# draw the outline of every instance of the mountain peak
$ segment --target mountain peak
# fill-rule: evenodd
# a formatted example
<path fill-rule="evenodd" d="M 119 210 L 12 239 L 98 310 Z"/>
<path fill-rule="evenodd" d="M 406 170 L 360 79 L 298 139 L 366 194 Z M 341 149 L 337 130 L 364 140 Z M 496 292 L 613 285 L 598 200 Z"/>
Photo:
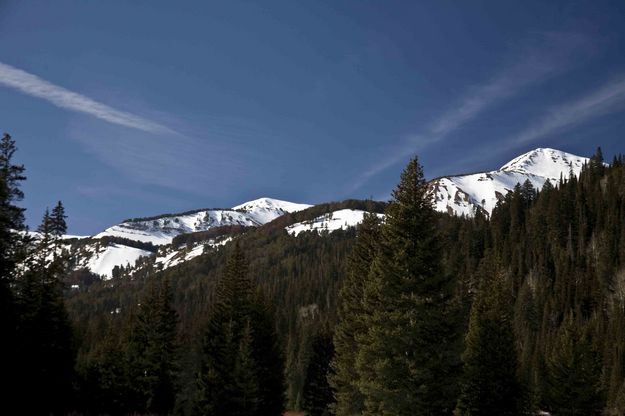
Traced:
<path fill-rule="evenodd" d="M 244 212 L 259 224 L 265 224 L 282 215 L 289 213 L 303 210 L 310 207 L 312 205 L 295 203 L 271 198 L 265 197 L 246 202 L 231 209 Z"/>
<path fill-rule="evenodd" d="M 308 208 L 312 205 L 295 203 L 277 199 L 266 197 L 262 197 L 257 199 L 243 203 L 232 208 L 234 210 L 252 211 L 260 209 L 271 210 L 281 210 L 285 212 L 294 212 Z"/>
<path fill-rule="evenodd" d="M 500 171 L 511 172 L 516 172 L 531 175 L 541 176 L 549 179 L 558 180 L 562 173 L 566 178 L 572 169 L 574 174 L 578 175 L 581 169 L 589 159 L 559 150 L 550 148 L 538 148 L 519 156 L 510 161 L 500 168 Z"/>
<path fill-rule="evenodd" d="M 108 236 L 120 237 L 145 242 L 150 242 L 156 245 L 169 244 L 177 235 L 207 230 L 211 228 L 228 225 L 257 226 L 267 223 L 286 213 L 298 211 L 311 207 L 306 204 L 300 204 L 264 197 L 237 206 L 229 209 L 204 209 L 175 214 L 169 214 L 153 217 L 128 220 L 108 228 L 94 237 L 98 238 Z"/>
<path fill-rule="evenodd" d="M 498 170 L 467 175 L 442 177 L 430 182 L 435 209 L 452 214 L 472 216 L 479 210 L 489 216 L 497 202 L 503 199 L 508 192 L 512 190 L 517 183 L 523 183 L 528 179 L 535 188 L 540 190 L 547 180 L 556 185 L 561 177 L 567 178 L 571 172 L 577 177 L 589 159 L 552 148 L 537 148 L 513 159 L 504 165 Z"/>

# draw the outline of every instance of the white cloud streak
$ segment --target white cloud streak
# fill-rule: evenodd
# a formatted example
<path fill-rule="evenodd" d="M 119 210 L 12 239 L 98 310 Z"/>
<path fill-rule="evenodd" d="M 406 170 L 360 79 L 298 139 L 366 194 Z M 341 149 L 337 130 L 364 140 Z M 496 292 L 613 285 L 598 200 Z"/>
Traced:
<path fill-rule="evenodd" d="M 625 110 L 625 73 L 607 83 L 569 102 L 552 107 L 546 110 L 544 116 L 530 123 L 527 128 L 516 134 L 505 138 L 497 144 L 491 143 L 481 149 L 477 149 L 472 155 L 459 162 L 460 165 L 468 165 L 480 161 L 484 161 L 484 153 L 493 158 L 497 158 L 511 152 L 517 152 L 522 148 L 532 144 L 541 139 L 567 130 L 583 123 L 592 121 L 597 118 Z"/>
<path fill-rule="evenodd" d="M 583 96 L 572 102 L 549 109 L 544 117 L 520 133 L 506 140 L 505 143 L 509 143 L 508 147 L 512 147 L 530 143 L 538 139 L 598 117 L 622 110 L 625 105 L 625 76 L 622 76 Z"/>
<path fill-rule="evenodd" d="M 485 111 L 502 101 L 517 94 L 525 88 L 545 78 L 555 68 L 545 65 L 524 63 L 507 69 L 486 84 L 471 88 L 471 92 L 459 101 L 458 106 L 444 113 L 438 117 L 429 125 L 425 128 L 423 133 L 411 136 L 403 145 L 397 148 L 385 159 L 369 167 L 352 187 L 351 191 L 357 190 L 371 178 L 394 165 L 428 145 L 441 141 L 467 123 L 475 119 Z"/>
<path fill-rule="evenodd" d="M 176 134 L 176 132 L 163 125 L 127 112 L 118 110 L 85 96 L 51 83 L 37 76 L 0 62 L 0 85 L 15 89 L 25 94 L 46 100 L 56 106 L 65 109 L 90 115 L 110 123 L 155 134 Z"/>
<path fill-rule="evenodd" d="M 478 118 L 485 112 L 502 102 L 518 95 L 527 89 L 553 76 L 570 65 L 572 55 L 589 50 L 588 39 L 581 35 L 570 33 L 548 33 L 540 35 L 544 43 L 539 47 L 521 49 L 514 63 L 506 67 L 486 83 L 469 88 L 466 94 L 460 98 L 455 106 L 437 117 L 418 134 L 412 135 L 391 151 L 389 156 L 367 168 L 350 188 L 350 192 L 356 191 L 373 177 L 429 145 L 443 140 L 466 124 Z"/>

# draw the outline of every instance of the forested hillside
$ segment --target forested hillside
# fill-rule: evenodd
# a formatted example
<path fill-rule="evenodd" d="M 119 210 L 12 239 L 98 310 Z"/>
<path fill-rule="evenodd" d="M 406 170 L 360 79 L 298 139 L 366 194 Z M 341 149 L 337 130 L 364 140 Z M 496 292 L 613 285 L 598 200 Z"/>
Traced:
<path fill-rule="evenodd" d="M 557 187 L 547 182 L 539 193 L 529 181 L 517 185 L 495 208 L 490 216 L 460 217 L 434 212 L 422 168 L 414 158 L 405 170 L 389 204 L 354 200 L 320 205 L 284 215 L 258 228 L 233 228 L 233 241 L 161 272 L 149 262 L 104 282 L 92 275 L 89 285 L 75 291 L 68 286 L 78 276 L 58 241 L 67 228 L 61 203 L 44 216 L 37 241 L 24 234 L 19 185 L 24 179 L 23 168 L 10 162 L 16 145 L 6 134 L 0 148 L 0 211 L 2 326 L 9 342 L 2 344 L 6 380 L 14 380 L 11 397 L 31 414 L 75 412 L 89 414 L 278 414 L 284 409 L 303 409 L 310 415 L 391 414 L 527 414 L 543 410 L 556 415 L 625 414 L 625 166 L 622 156 L 605 165 L 599 149 L 578 176 L 562 177 Z M 366 215 L 358 229 L 288 234 L 286 226 L 349 207 L 386 215 Z M 181 244 L 203 236 L 178 237 Z M 41 400 L 26 401 L 33 394 Z"/>

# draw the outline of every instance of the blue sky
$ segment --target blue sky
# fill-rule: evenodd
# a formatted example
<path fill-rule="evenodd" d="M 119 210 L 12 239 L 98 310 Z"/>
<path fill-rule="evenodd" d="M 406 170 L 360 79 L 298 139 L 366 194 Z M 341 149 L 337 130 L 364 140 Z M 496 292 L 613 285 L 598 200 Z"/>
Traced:
<path fill-rule="evenodd" d="M 12 134 L 19 146 L 17 160 L 26 165 L 28 179 L 24 187 L 28 224 L 36 226 L 45 208 L 62 199 L 68 211 L 70 232 L 89 235 L 126 218 L 206 207 L 227 207 L 262 196 L 312 203 L 349 198 L 387 198 L 409 156 L 419 154 L 428 177 L 497 168 L 514 156 L 537 147 L 552 147 L 587 156 L 600 144 L 608 156 L 625 151 L 625 1 L 281 1 L 251 2 L 67 1 L 0 1 L 0 129 Z"/>

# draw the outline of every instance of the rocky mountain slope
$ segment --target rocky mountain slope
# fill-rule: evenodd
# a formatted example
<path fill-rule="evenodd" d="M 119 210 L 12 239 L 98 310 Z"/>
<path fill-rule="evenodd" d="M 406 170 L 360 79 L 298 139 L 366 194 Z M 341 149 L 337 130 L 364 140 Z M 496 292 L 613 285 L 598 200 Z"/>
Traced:
<path fill-rule="evenodd" d="M 571 172 L 577 176 L 589 159 L 554 149 L 546 148 L 538 148 L 515 158 L 497 170 L 471 174 L 442 177 L 431 181 L 434 203 L 437 210 L 451 214 L 473 216 L 479 210 L 489 216 L 497 202 L 513 189 L 517 183 L 523 184 L 528 179 L 536 189 L 541 189 L 547 179 L 556 187 L 561 177 L 568 178 Z"/>
<path fill-rule="evenodd" d="M 112 278 L 116 267 L 132 268 L 140 260 L 156 270 L 163 270 L 192 259 L 231 240 L 249 227 L 262 226 L 286 214 L 305 210 L 312 205 L 295 203 L 269 198 L 261 198 L 226 209 L 201 209 L 178 214 L 166 214 L 154 217 L 131 219 L 110 227 L 90 238 L 68 239 L 65 243 L 72 257 L 74 269 L 86 269 L 105 278 Z M 439 211 L 451 214 L 473 216 L 478 210 L 489 216 L 497 202 L 518 184 L 529 180 L 535 188 L 540 189 L 547 180 L 556 186 L 561 178 L 566 178 L 572 173 L 577 176 L 589 159 L 554 149 L 538 148 L 515 158 L 497 170 L 485 172 L 436 178 L 430 182 L 434 206 Z M 356 209 L 342 209 L 337 211 L 311 215 L 303 221 L 297 221 L 286 226 L 286 231 L 294 237 L 305 231 L 328 232 L 355 226 L 362 221 L 364 211 Z M 187 236 L 194 238 L 181 238 Z"/>
<path fill-rule="evenodd" d="M 174 237 L 183 234 L 207 230 L 212 228 L 231 225 L 250 226 L 257 226 L 265 224 L 286 213 L 300 211 L 311 206 L 306 204 L 300 204 L 269 198 L 261 198 L 227 209 L 201 209 L 179 214 L 168 214 L 152 217 L 128 220 L 113 226 L 94 236 L 94 238 L 109 236 L 118 237 L 160 245 L 170 244 Z"/>

